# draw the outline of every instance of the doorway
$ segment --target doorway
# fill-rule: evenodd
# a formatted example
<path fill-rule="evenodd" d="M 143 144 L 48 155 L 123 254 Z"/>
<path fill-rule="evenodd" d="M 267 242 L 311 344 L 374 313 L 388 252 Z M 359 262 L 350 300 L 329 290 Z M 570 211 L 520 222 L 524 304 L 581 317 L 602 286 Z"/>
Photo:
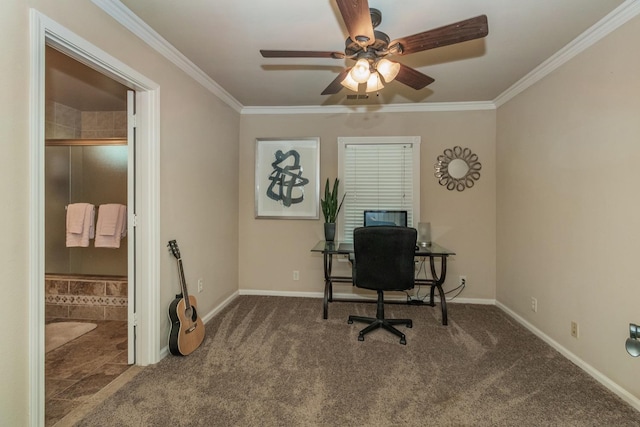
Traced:
<path fill-rule="evenodd" d="M 128 281 L 129 263 L 134 261 L 128 255 L 135 252 L 135 233 L 127 223 L 127 211 L 135 213 L 131 191 L 135 169 L 129 166 L 133 149 L 127 145 L 130 138 L 134 144 L 134 135 L 128 136 L 128 111 L 134 108 L 127 108 L 128 88 L 47 45 L 45 56 L 45 341 L 45 425 L 53 425 L 122 374 L 135 360 L 134 307 L 129 307 L 135 294 L 135 281 Z M 112 221 L 113 234 L 103 237 L 109 230 L 101 226 Z M 122 215 L 108 215 L 116 212 Z"/>
<path fill-rule="evenodd" d="M 142 366 L 160 361 L 160 352 L 159 261 L 160 257 L 159 224 L 159 86 L 155 83 L 131 68 L 32 8 L 30 12 L 31 43 L 30 104 L 30 174 L 32 178 L 30 202 L 30 275 L 29 372 L 30 425 L 44 425 L 44 410 L 45 394 L 44 390 L 45 318 L 44 290 L 45 266 L 44 164 L 45 116 L 45 58 L 46 46 L 50 46 L 134 91 L 137 109 L 136 116 L 141 125 L 136 128 L 135 193 L 137 212 L 130 220 L 135 224 L 136 246 L 132 255 L 135 259 L 135 270 L 127 276 L 136 282 L 135 299 L 138 303 L 135 320 L 137 327 L 135 348 L 136 352 L 136 364 Z"/>

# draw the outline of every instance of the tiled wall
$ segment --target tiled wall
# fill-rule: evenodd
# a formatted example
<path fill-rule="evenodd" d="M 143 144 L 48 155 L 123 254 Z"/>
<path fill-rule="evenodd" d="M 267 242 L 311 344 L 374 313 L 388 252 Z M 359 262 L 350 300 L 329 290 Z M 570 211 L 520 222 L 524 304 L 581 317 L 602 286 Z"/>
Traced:
<path fill-rule="evenodd" d="M 98 138 L 125 138 L 127 135 L 127 115 L 126 111 L 90 111 L 81 113 L 81 138 L 85 139 Z"/>
<path fill-rule="evenodd" d="M 46 138 L 67 139 L 80 138 L 81 122 L 81 116 L 80 111 L 56 102 L 51 101 L 47 101 L 45 108 L 45 132 Z"/>
<path fill-rule="evenodd" d="M 46 106 L 46 126 L 45 130 L 46 138 L 55 139 L 72 139 L 81 138 L 85 139 L 102 138 L 123 138 L 127 136 L 127 111 L 80 111 L 62 104 L 52 101 L 47 101 Z"/>
<path fill-rule="evenodd" d="M 127 278 L 113 277 L 90 277 L 47 275 L 45 279 L 45 315 L 47 319 L 59 318 L 105 320 L 127 320 L 128 288 Z"/>

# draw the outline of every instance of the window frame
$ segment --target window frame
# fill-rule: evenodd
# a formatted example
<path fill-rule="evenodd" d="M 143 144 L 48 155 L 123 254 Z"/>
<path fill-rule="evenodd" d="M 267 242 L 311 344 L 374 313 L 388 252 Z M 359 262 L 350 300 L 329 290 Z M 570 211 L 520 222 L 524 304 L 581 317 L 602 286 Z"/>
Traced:
<path fill-rule="evenodd" d="M 415 228 L 420 220 L 420 160 L 420 156 L 421 136 L 378 136 L 374 137 L 337 137 L 338 149 L 338 177 L 342 184 L 345 173 L 344 169 L 345 157 L 345 150 L 348 145 L 362 144 L 363 145 L 411 145 L 412 149 L 413 185 L 411 222 L 408 226 Z M 336 231 L 336 239 L 339 241 L 348 241 L 351 239 L 346 239 L 345 233 L 344 206 L 340 212 L 338 218 L 339 225 Z M 341 185 L 339 191 L 339 198 L 342 199 L 344 192 L 344 185 Z"/>

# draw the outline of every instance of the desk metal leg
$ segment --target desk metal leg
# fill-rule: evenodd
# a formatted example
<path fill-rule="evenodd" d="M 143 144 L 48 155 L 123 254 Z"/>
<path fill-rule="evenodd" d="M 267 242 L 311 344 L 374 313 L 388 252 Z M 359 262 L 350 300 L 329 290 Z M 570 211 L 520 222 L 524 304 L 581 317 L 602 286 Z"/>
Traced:
<path fill-rule="evenodd" d="M 332 283 L 331 279 L 332 263 L 333 258 L 331 254 L 324 253 L 324 267 L 325 287 L 324 291 L 323 312 L 323 318 L 326 319 L 328 318 L 328 306 L 329 302 L 333 300 L 332 291 Z"/>
<path fill-rule="evenodd" d="M 324 296 L 323 307 L 323 319 L 327 319 L 328 317 L 328 293 L 329 285 L 326 281 L 325 284 Z"/>
<path fill-rule="evenodd" d="M 438 290 L 441 302 L 442 320 L 442 325 L 448 325 L 447 311 L 445 295 L 442 286 L 446 277 L 446 273 L 447 257 L 445 256 L 440 257 L 441 261 L 440 275 L 438 276 L 435 266 L 434 256 L 430 257 L 429 256 L 431 273 L 434 280 L 434 284 L 431 284 L 430 295 L 430 305 L 433 306 L 435 305 L 434 300 L 434 296 L 435 288 L 439 289 Z"/>
<path fill-rule="evenodd" d="M 437 287 L 441 301 L 442 320 L 442 324 L 444 325 L 448 325 L 447 310 L 447 308 L 445 296 L 443 289 L 441 285 L 434 285 L 436 286 L 432 286 L 432 295 L 434 287 Z"/>

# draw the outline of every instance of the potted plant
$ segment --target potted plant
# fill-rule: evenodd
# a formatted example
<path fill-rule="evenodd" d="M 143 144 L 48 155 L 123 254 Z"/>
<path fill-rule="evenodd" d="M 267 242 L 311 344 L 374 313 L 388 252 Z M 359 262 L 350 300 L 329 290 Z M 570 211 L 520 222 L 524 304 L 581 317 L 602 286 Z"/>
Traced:
<path fill-rule="evenodd" d="M 338 203 L 338 196 L 339 180 L 337 177 L 335 180 L 331 191 L 330 192 L 329 179 L 328 177 L 325 186 L 324 199 L 321 199 L 321 203 L 325 224 L 324 223 L 325 237 L 325 241 L 333 241 L 335 237 L 335 223 L 339 212 L 345 199 L 346 193 L 343 196 L 339 204 Z"/>

